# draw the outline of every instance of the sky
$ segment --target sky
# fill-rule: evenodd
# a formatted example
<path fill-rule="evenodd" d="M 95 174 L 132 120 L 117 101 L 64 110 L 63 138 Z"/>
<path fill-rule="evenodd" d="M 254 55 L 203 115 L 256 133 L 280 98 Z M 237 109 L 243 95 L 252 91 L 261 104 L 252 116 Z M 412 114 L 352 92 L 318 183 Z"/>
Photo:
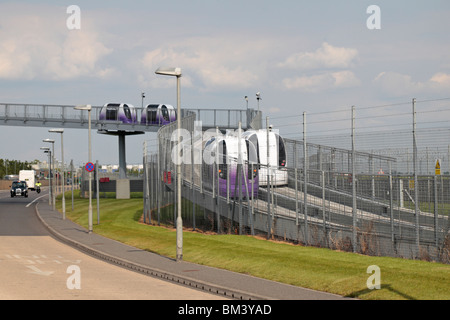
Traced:
<path fill-rule="evenodd" d="M 424 99 L 450 98 L 450 4 L 449 0 L 407 1 L 365 0 L 270 1 L 266 0 L 114 1 L 44 1 L 0 1 L 0 103 L 22 103 L 75 105 L 85 104 L 100 105 L 110 102 L 123 102 L 141 106 L 141 93 L 145 92 L 145 103 L 164 103 L 176 105 L 176 91 L 174 78 L 154 75 L 157 67 L 181 67 L 183 74 L 181 81 L 181 106 L 188 108 L 246 109 L 245 96 L 249 96 L 249 108 L 257 108 L 256 92 L 261 92 L 260 111 L 274 120 L 290 117 L 301 123 L 301 113 L 325 113 L 353 106 L 374 106 L 409 101 L 413 98 Z M 48 159 L 40 149 L 43 139 L 52 138 L 59 142 L 59 137 L 48 132 L 48 128 L 36 128 L 0 126 L 1 142 L 0 157 L 25 161 Z M 64 134 L 65 161 L 81 164 L 87 161 L 87 131 L 78 129 L 67 129 Z M 93 158 L 103 164 L 118 164 L 118 138 L 98 134 L 93 131 Z M 127 164 L 142 164 L 144 140 L 155 141 L 154 132 L 127 138 Z M 77 6 L 80 15 L 69 9 L 72 4 Z M 371 5 L 376 5 L 380 11 L 367 11 Z M 59 146 L 56 142 L 55 155 L 60 155 Z M 302 130 L 294 126 L 283 131 Z"/>

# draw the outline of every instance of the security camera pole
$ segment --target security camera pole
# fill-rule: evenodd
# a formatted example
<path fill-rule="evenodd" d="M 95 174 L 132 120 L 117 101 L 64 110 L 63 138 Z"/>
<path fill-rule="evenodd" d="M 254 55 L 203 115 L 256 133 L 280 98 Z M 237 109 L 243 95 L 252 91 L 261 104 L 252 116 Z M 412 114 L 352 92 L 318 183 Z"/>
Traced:
<path fill-rule="evenodd" d="M 177 158 L 177 208 L 178 214 L 176 224 L 176 235 L 177 239 L 176 258 L 177 261 L 182 261 L 183 253 L 183 241 L 181 209 L 181 160 Z M 177 80 L 177 138 L 178 142 L 177 149 L 177 157 L 181 156 L 180 155 L 181 147 L 181 139 L 180 135 L 181 127 L 181 118 L 180 95 L 180 78 L 182 75 L 181 68 L 158 68 L 154 73 L 161 75 L 176 76 Z"/>
<path fill-rule="evenodd" d="M 257 92 L 256 95 L 258 107 L 258 113 L 260 110 L 259 105 L 259 101 L 262 100 L 261 97 L 260 92 Z"/>

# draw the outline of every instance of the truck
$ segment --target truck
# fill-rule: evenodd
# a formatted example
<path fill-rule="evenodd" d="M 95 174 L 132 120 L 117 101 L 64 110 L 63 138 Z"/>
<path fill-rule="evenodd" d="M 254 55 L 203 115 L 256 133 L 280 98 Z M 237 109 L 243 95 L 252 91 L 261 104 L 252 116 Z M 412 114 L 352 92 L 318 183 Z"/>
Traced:
<path fill-rule="evenodd" d="M 22 170 L 20 171 L 19 172 L 19 180 L 22 181 L 26 181 L 28 189 L 34 191 L 35 189 L 35 182 L 36 174 L 35 170 Z"/>

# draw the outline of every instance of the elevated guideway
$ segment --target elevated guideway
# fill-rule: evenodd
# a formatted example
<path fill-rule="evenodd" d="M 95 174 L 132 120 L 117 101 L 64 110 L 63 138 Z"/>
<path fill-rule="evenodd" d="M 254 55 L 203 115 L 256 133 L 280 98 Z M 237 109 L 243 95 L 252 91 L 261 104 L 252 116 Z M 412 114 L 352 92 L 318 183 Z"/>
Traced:
<path fill-rule="evenodd" d="M 76 110 L 74 105 L 25 104 L 6 103 L 0 103 L 0 125 L 7 126 L 60 128 L 71 129 L 89 129 L 89 112 L 85 110 Z M 119 165 L 120 178 L 126 178 L 126 147 L 125 136 L 132 135 L 144 134 L 148 132 L 157 132 L 163 126 L 156 124 L 139 124 L 141 123 L 128 124 L 112 120 L 100 120 L 99 116 L 103 106 L 92 106 L 90 113 L 91 128 L 98 131 L 99 133 L 118 137 Z M 255 119 L 261 119 L 261 113 L 251 109 L 240 110 L 236 109 L 187 109 L 183 108 L 181 118 L 194 113 L 197 121 L 201 121 L 203 130 L 220 126 L 221 128 L 235 130 L 238 126 L 239 121 L 245 125 L 245 129 L 252 124 L 254 128 L 259 126 L 255 123 Z M 137 114 L 137 119 L 141 119 L 142 108 L 136 108 Z"/>

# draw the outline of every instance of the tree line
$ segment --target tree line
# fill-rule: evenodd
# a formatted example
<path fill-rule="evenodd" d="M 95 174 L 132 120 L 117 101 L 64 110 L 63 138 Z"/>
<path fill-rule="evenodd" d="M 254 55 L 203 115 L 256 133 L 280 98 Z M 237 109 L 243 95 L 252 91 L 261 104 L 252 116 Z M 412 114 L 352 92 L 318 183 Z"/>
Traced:
<path fill-rule="evenodd" d="M 0 179 L 2 179 L 7 175 L 18 175 L 20 170 L 31 170 L 32 168 L 32 164 L 34 164 L 36 160 L 32 162 L 25 161 L 25 162 L 18 160 L 0 159 Z"/>

